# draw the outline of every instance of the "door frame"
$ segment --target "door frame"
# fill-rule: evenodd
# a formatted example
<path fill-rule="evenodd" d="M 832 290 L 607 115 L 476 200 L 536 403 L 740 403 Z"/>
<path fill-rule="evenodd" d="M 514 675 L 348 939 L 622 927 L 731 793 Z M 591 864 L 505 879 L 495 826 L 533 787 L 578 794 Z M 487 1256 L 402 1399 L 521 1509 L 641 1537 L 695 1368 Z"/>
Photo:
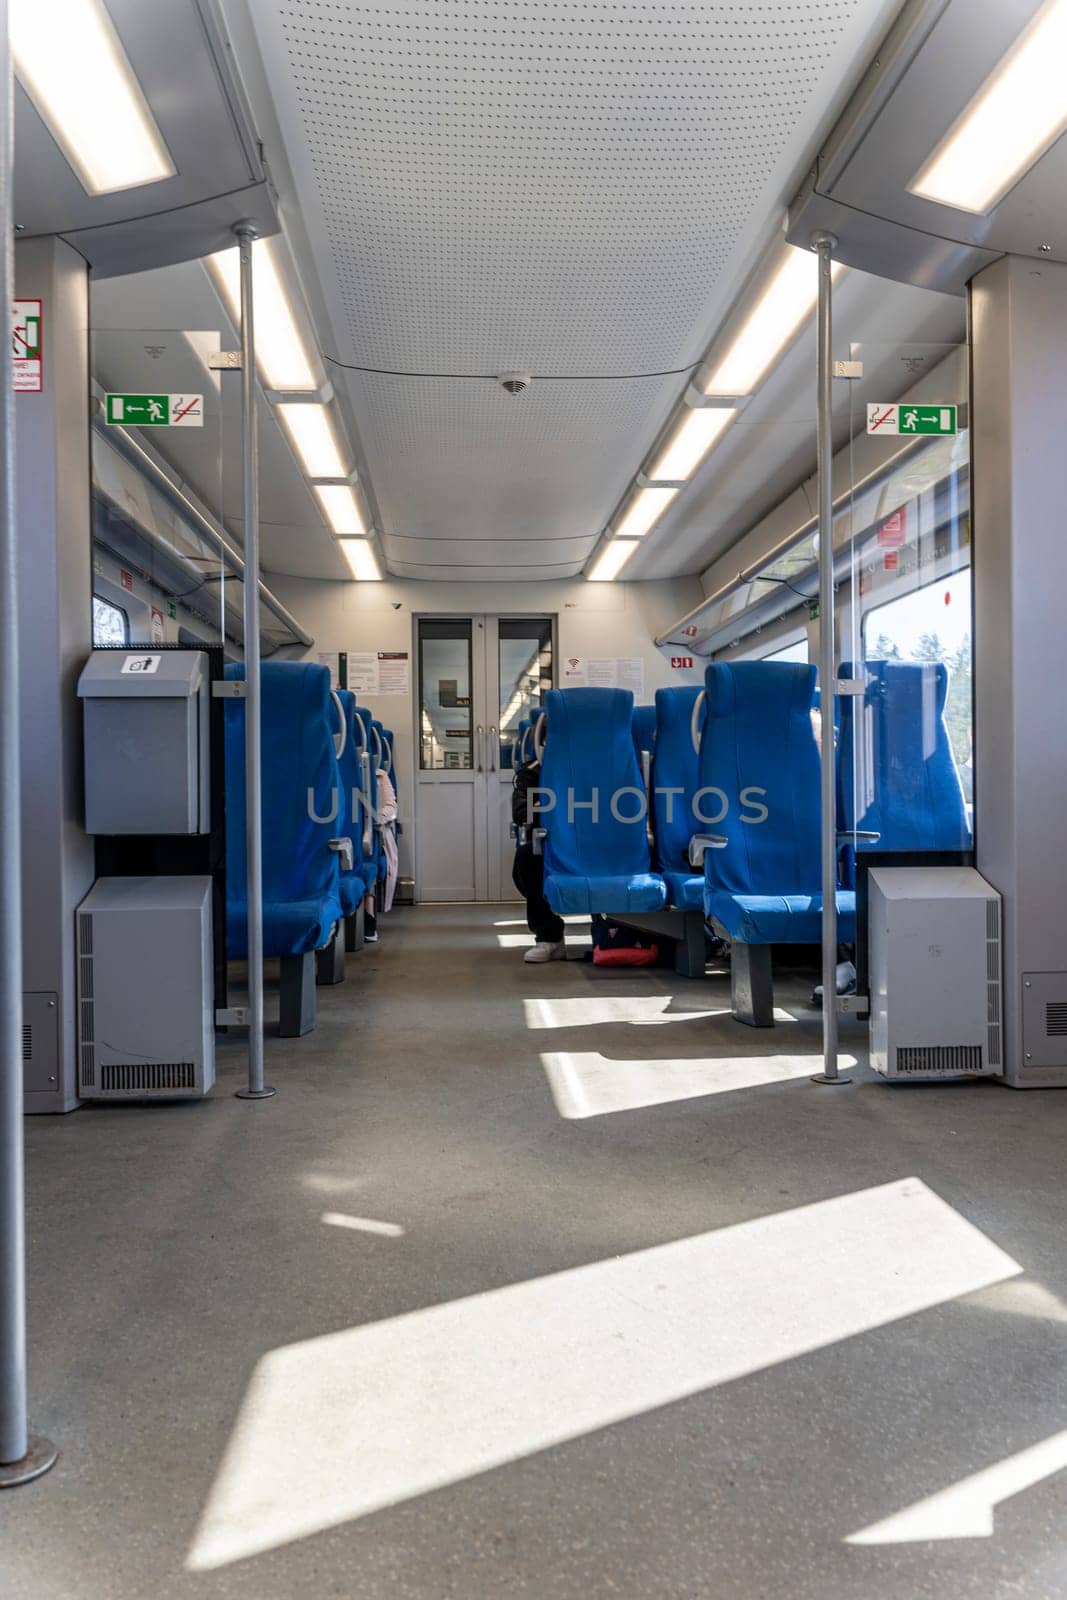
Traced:
<path fill-rule="evenodd" d="M 435 607 L 411 612 L 412 662 L 411 728 L 413 764 L 415 847 L 413 853 L 416 904 L 420 898 L 420 880 L 423 849 L 419 799 L 424 770 L 421 765 L 422 669 L 420 647 L 420 623 L 428 621 L 470 621 L 472 630 L 471 665 L 471 703 L 472 769 L 463 769 L 451 775 L 453 781 L 470 781 L 474 809 L 475 883 L 476 903 L 498 903 L 497 896 L 509 898 L 510 883 L 498 880 L 498 860 L 504 852 L 500 831 L 505 788 L 510 798 L 510 782 L 505 785 L 499 761 L 500 715 L 499 622 L 528 620 L 549 623 L 552 659 L 552 688 L 559 685 L 559 612 L 514 606 L 498 610 Z M 497 730 L 492 760 L 483 771 L 478 771 L 476 729 L 480 719 L 487 752 L 490 727 Z"/>

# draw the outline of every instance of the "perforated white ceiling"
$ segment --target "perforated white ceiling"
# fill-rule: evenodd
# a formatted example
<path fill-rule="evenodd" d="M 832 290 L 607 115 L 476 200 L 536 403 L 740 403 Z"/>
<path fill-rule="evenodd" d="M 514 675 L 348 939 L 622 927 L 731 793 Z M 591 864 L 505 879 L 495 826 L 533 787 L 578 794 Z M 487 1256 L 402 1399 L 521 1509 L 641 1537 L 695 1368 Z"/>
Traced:
<path fill-rule="evenodd" d="M 481 541 L 523 537 L 553 566 L 559 537 L 591 544 L 686 378 L 610 383 L 539 383 L 536 375 L 640 374 L 687 367 L 698 359 L 737 283 L 743 256 L 788 194 L 892 8 L 894 0 L 702 0 L 378 0 L 254 0 L 250 7 L 330 322 L 322 341 L 342 362 L 416 372 L 489 375 L 510 367 L 533 370 L 534 387 L 518 401 L 502 396 L 488 383 L 336 374 L 348 387 L 388 538 Z"/>

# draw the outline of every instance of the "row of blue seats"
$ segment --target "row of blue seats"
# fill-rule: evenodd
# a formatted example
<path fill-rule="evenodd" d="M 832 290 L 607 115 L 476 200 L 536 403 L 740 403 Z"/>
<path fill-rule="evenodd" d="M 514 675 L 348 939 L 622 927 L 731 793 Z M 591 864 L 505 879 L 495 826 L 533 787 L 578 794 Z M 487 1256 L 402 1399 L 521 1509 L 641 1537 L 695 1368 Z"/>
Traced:
<path fill-rule="evenodd" d="M 393 770 L 393 737 L 348 690 L 332 691 L 328 668 L 316 662 L 267 662 L 261 668 L 263 879 L 263 956 L 281 960 L 281 1035 L 291 1037 L 310 1032 L 315 1020 L 315 983 L 339 982 L 344 976 L 344 954 L 361 946 L 364 899 L 384 880 L 386 865 L 380 829 L 375 825 L 378 769 Z M 247 850 L 243 698 L 225 703 L 227 958 L 247 959 Z M 227 680 L 244 681 L 244 666 L 238 663 L 226 667 Z"/>
<path fill-rule="evenodd" d="M 645 920 L 671 907 L 731 941 L 735 1015 L 748 1022 L 771 1023 L 770 952 L 772 944 L 814 944 L 821 936 L 820 800 L 815 667 L 793 664 L 757 662 L 708 666 L 703 687 L 658 690 L 654 708 L 635 708 L 627 690 L 550 690 L 542 774 L 546 900 L 558 913 L 599 913 Z M 886 851 L 966 850 L 972 842 L 966 804 L 943 717 L 949 677 L 942 663 L 866 662 L 862 697 L 843 697 L 836 737 L 841 841 Z M 837 899 L 841 942 L 855 941 L 855 901 L 851 864 L 845 854 Z M 620 797 L 644 790 L 649 777 L 652 796 L 648 830 L 631 822 L 638 808 Z M 643 776 L 640 751 L 651 755 Z"/>

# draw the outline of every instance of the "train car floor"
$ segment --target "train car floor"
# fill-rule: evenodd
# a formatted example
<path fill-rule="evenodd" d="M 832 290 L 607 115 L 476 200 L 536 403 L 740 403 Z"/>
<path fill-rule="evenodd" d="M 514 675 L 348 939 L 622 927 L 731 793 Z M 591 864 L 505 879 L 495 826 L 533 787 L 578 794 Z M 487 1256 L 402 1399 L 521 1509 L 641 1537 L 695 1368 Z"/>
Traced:
<path fill-rule="evenodd" d="M 516 906 L 402 907 L 383 920 L 380 944 L 349 957 L 346 983 L 319 989 L 315 1033 L 266 1043 L 270 1102 L 234 1099 L 245 1065 L 239 1037 L 221 1043 L 217 1086 L 204 1103 L 98 1107 L 27 1123 L 32 1424 L 63 1451 L 49 1477 L 0 1497 L 0 1590 L 5 1600 L 746 1600 L 892 1600 L 1067 1596 L 1067 1235 L 1064 1180 L 1067 1092 L 1013 1093 L 992 1083 L 887 1086 L 865 1066 L 863 1027 L 842 1024 L 852 1084 L 817 1088 L 821 1025 L 798 975 L 779 984 L 776 1029 L 749 1031 L 730 1019 L 728 977 L 686 982 L 665 970 L 613 973 L 583 963 L 581 927 L 574 927 L 569 962 L 523 965 L 528 936 Z"/>

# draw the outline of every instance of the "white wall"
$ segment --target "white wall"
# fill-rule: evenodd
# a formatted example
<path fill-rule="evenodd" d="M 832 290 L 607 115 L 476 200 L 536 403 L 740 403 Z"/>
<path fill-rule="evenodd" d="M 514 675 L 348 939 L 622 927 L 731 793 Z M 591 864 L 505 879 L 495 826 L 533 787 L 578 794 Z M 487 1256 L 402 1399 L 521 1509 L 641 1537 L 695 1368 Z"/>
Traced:
<path fill-rule="evenodd" d="M 703 597 L 698 578 L 631 583 L 591 584 L 582 579 L 537 583 L 423 583 L 413 580 L 390 580 L 380 583 L 337 582 L 301 579 L 272 574 L 267 578 L 273 591 L 314 638 L 312 657 L 319 651 L 407 650 L 410 656 L 412 688 L 416 681 L 413 616 L 422 615 L 556 615 L 558 648 L 557 681 L 563 679 L 559 664 L 570 655 L 642 657 L 645 664 L 645 699 L 650 702 L 657 687 L 701 681 L 704 663 L 697 661 L 692 671 L 671 668 L 671 650 L 659 651 L 653 643 L 654 636 Z M 415 820 L 412 814 L 416 708 L 410 696 L 359 697 L 394 734 L 404 833 L 401 842 L 401 874 L 413 874 Z"/>

